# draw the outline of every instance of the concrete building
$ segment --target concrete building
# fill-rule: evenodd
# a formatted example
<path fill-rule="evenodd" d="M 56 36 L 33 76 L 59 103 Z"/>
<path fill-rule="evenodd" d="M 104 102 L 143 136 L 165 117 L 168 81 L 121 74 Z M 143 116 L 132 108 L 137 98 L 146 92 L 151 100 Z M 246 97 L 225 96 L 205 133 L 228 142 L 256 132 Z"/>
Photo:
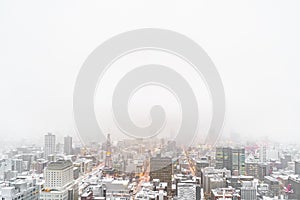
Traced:
<path fill-rule="evenodd" d="M 38 200 L 39 198 L 39 193 L 40 185 L 36 184 L 36 179 L 34 179 L 30 176 L 31 177 L 23 177 L 17 178 L 14 180 L 10 182 L 5 186 L 0 188 L 0 199 L 7 200 Z"/>
<path fill-rule="evenodd" d="M 215 169 L 211 167 L 207 167 L 202 170 L 202 175 L 201 179 L 203 179 L 203 188 L 204 196 L 208 198 L 209 198 L 211 194 L 211 190 L 217 188 L 221 188 L 226 187 L 226 178 L 231 177 L 231 173 L 230 170 L 222 169 Z"/>
<path fill-rule="evenodd" d="M 267 149 L 266 145 L 261 145 L 259 150 L 259 154 L 260 162 L 264 163 L 267 162 Z"/>
<path fill-rule="evenodd" d="M 255 187 L 242 187 L 241 190 L 241 200 L 256 200 L 257 198 L 256 191 Z"/>
<path fill-rule="evenodd" d="M 17 171 L 18 173 L 22 173 L 24 169 L 24 164 L 22 159 L 12 159 L 11 161 L 12 163 L 11 168 L 12 166 L 12 171 Z"/>
<path fill-rule="evenodd" d="M 55 135 L 51 133 L 48 133 L 48 134 L 44 136 L 44 158 L 47 159 L 48 159 L 48 156 L 51 155 L 55 154 L 56 147 L 55 143 L 56 139 Z"/>
<path fill-rule="evenodd" d="M 260 180 L 264 180 L 265 175 L 266 176 L 269 176 L 271 171 L 270 170 L 270 165 L 269 165 L 266 163 L 259 163 L 258 166 L 258 179 Z"/>
<path fill-rule="evenodd" d="M 67 136 L 65 137 L 64 138 L 64 153 L 67 155 L 71 155 L 73 153 L 72 142 L 72 137 L 68 136 Z"/>
<path fill-rule="evenodd" d="M 182 182 L 177 184 L 177 199 L 180 200 L 200 200 L 201 196 L 202 195 L 197 195 L 197 191 L 201 190 L 200 189 L 200 186 L 194 183 L 184 182 Z"/>
<path fill-rule="evenodd" d="M 40 199 L 43 200 L 47 200 L 54 199 L 59 200 L 78 199 L 78 185 L 74 183 L 73 174 L 73 165 L 71 161 L 67 160 L 59 160 L 55 162 L 51 162 L 45 170 L 44 174 L 45 180 L 45 185 L 44 189 L 40 192 Z"/>
<path fill-rule="evenodd" d="M 234 188 L 218 188 L 216 189 L 212 189 L 211 193 L 211 197 L 210 199 L 214 200 L 218 200 L 218 199 L 222 200 L 226 199 L 239 200 L 241 199 L 239 194 L 236 192 Z"/>
<path fill-rule="evenodd" d="M 227 186 L 230 186 L 234 188 L 239 189 L 242 187 L 245 182 L 250 182 L 254 180 L 253 176 L 244 176 L 240 175 L 242 176 L 233 176 L 226 178 L 227 182 Z"/>
<path fill-rule="evenodd" d="M 272 193 L 273 195 L 278 196 L 280 191 L 280 187 L 279 182 L 277 179 L 270 176 L 265 176 L 264 180 L 264 184 L 265 183 L 269 185 L 269 189 Z"/>
<path fill-rule="evenodd" d="M 34 167 L 35 173 L 40 174 L 42 174 L 48 163 L 48 161 L 44 159 L 36 159 L 38 160 L 34 163 Z"/>
<path fill-rule="evenodd" d="M 296 174 L 300 175 L 300 161 L 295 161 L 295 174 Z"/>
<path fill-rule="evenodd" d="M 209 167 L 209 162 L 207 158 L 205 157 L 203 158 L 199 159 L 201 160 L 196 161 L 196 175 L 197 177 L 201 177 L 202 175 L 201 170 L 206 167 Z"/>
<path fill-rule="evenodd" d="M 289 177 L 288 182 L 288 184 L 292 184 L 291 185 L 293 192 L 289 194 L 287 194 L 289 199 L 299 199 L 300 195 L 300 178 L 293 178 Z"/>

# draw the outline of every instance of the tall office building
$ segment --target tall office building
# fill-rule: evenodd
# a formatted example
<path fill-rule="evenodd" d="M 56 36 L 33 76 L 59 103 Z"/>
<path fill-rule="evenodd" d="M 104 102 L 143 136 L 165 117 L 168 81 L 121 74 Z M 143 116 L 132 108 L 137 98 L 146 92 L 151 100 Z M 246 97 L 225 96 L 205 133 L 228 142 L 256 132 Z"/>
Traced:
<path fill-rule="evenodd" d="M 67 155 L 71 155 L 73 153 L 72 144 L 72 137 L 68 136 L 67 136 L 65 137 L 64 138 L 64 153 Z"/>
<path fill-rule="evenodd" d="M 12 171 L 17 171 L 18 173 L 22 173 L 24 169 L 24 167 L 23 160 L 21 159 L 12 159 L 12 166 L 11 164 L 12 168 Z"/>
<path fill-rule="evenodd" d="M 196 161 L 196 175 L 197 177 L 201 177 L 202 176 L 201 171 L 203 168 L 208 167 L 209 167 L 209 163 L 207 158 L 205 157 L 201 158 L 201 159 Z"/>
<path fill-rule="evenodd" d="M 168 157 L 161 157 L 161 155 L 157 155 L 156 157 L 152 157 L 150 160 L 150 178 L 151 182 L 153 179 L 159 179 L 161 183 L 162 182 L 166 182 L 167 184 L 168 195 L 169 193 L 170 195 L 172 183 L 172 159 Z"/>
<path fill-rule="evenodd" d="M 291 155 L 287 154 L 285 154 L 284 157 L 281 157 L 280 160 L 282 164 L 282 168 L 284 169 L 288 167 L 288 163 L 291 162 L 292 158 L 291 160 Z"/>
<path fill-rule="evenodd" d="M 203 179 L 201 178 L 203 175 L 203 173 L 202 172 L 204 168 L 209 167 L 209 163 L 206 157 L 201 158 L 200 160 L 196 161 L 196 176 L 199 177 L 200 177 L 200 184 L 202 188 L 203 186 Z"/>
<path fill-rule="evenodd" d="M 243 148 L 220 147 L 217 147 L 216 150 L 216 167 L 217 169 L 221 169 L 225 168 L 231 171 L 232 174 L 237 175 L 244 175 L 245 173 L 245 149 Z"/>
<path fill-rule="evenodd" d="M 221 169 L 226 168 L 228 170 L 232 171 L 232 148 L 228 147 L 217 147 L 216 150 L 216 167 L 217 169 Z"/>
<path fill-rule="evenodd" d="M 56 145 L 55 144 L 55 138 L 56 138 L 54 134 L 50 133 L 48 133 L 48 134 L 44 136 L 44 158 L 47 159 L 48 159 L 49 154 L 50 155 L 55 154 Z"/>
<path fill-rule="evenodd" d="M 232 174 L 237 175 L 245 175 L 245 149 L 243 148 L 234 148 L 236 149 L 232 149 Z"/>
<path fill-rule="evenodd" d="M 260 145 L 259 154 L 260 162 L 265 163 L 267 160 L 267 149 L 266 145 L 262 145 L 261 147 Z"/>
<path fill-rule="evenodd" d="M 78 185 L 74 182 L 73 173 L 73 165 L 71 161 L 67 160 L 59 160 L 55 162 L 51 162 L 45 170 L 44 172 L 45 182 L 45 186 L 43 190 L 41 191 L 40 195 L 40 199 L 43 200 L 47 200 L 54 199 L 59 200 L 78 199 Z"/>

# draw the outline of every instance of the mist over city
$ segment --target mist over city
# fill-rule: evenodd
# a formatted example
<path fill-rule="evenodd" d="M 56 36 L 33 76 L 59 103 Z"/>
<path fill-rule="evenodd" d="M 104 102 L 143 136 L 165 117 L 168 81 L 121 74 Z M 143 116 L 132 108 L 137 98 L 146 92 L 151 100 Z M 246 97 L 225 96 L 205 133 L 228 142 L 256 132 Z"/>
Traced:
<path fill-rule="evenodd" d="M 6 200 L 20 199 L 63 200 L 89 199 L 126 200 L 140 199 L 157 200 L 243 199 L 247 200 L 266 199 L 300 199 L 300 107 L 299 103 L 300 45 L 300 2 L 295 0 L 287 1 L 274 0 L 258 1 L 170 1 L 70 1 L 11 1 L 5 0 L 0 2 L 0 111 L 0 198 Z"/>

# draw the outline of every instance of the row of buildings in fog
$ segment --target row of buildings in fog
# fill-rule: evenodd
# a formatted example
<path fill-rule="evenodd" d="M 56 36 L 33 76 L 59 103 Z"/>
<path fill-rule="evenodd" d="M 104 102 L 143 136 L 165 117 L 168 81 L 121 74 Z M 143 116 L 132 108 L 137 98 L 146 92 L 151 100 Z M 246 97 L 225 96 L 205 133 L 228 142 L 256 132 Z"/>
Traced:
<path fill-rule="evenodd" d="M 21 199 L 62 200 L 82 199 L 127 200 L 135 199 L 140 200 L 164 200 L 168 199 L 179 200 L 224 199 L 250 200 L 263 199 L 300 199 L 300 161 L 300 147 L 277 147 L 273 145 L 240 145 L 221 145 L 217 147 L 213 147 L 206 145 L 184 148 L 176 146 L 176 142 L 160 139 L 154 139 L 145 141 L 139 140 L 125 140 L 111 143 L 109 135 L 107 141 L 100 144 L 92 143 L 85 147 L 74 148 L 71 137 L 65 137 L 63 146 L 59 146 L 54 134 L 49 133 L 44 136 L 43 147 L 34 146 L 28 147 L 21 147 L 5 152 L 0 160 L 0 199 L 7 200 Z"/>
<path fill-rule="evenodd" d="M 48 157 L 48 156 L 56 154 L 57 152 L 56 140 L 56 136 L 54 134 L 50 133 L 48 133 L 48 134 L 44 136 L 44 158 L 47 159 Z M 72 141 L 72 137 L 68 136 L 67 136 L 65 137 L 64 138 L 64 142 L 63 146 L 64 152 L 66 155 L 71 155 L 73 152 Z"/>

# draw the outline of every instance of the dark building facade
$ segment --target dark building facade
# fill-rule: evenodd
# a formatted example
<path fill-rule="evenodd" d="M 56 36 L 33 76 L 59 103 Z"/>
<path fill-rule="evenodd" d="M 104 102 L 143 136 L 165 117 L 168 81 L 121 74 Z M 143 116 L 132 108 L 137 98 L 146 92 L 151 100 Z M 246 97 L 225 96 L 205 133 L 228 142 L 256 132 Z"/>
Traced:
<path fill-rule="evenodd" d="M 161 157 L 161 155 L 157 155 L 156 157 L 152 157 L 150 160 L 150 178 L 151 182 L 153 179 L 159 179 L 161 183 L 162 182 L 166 182 L 167 184 L 167 190 L 170 195 L 172 184 L 172 159 L 168 157 Z"/>
<path fill-rule="evenodd" d="M 232 171 L 232 149 L 229 147 L 217 147 L 216 150 L 216 168 L 219 169 L 225 168 Z"/>
<path fill-rule="evenodd" d="M 232 149 L 232 173 L 236 175 L 245 175 L 245 149 L 243 148 L 235 148 L 237 149 Z"/>
<path fill-rule="evenodd" d="M 216 168 L 219 169 L 225 168 L 229 170 L 235 175 L 245 175 L 245 149 L 243 148 L 220 147 L 219 147 L 217 147 L 216 150 Z"/>

